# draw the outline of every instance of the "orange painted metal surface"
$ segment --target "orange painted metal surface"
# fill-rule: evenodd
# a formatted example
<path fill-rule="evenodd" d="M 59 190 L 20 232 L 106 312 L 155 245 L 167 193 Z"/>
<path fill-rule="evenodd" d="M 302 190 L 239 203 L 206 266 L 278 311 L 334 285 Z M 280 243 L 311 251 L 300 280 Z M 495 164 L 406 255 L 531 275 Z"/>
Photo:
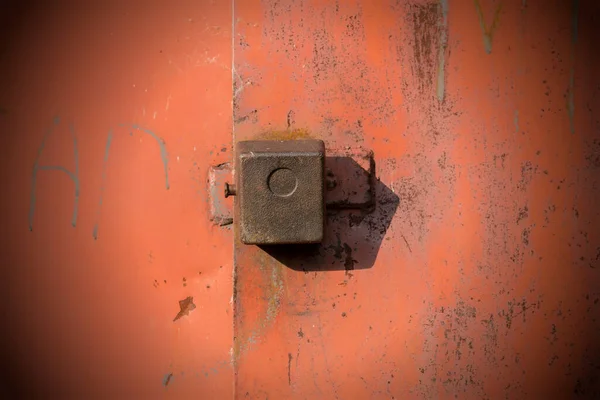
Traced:
<path fill-rule="evenodd" d="M 2 285 L 5 321 L 3 362 L 13 371 L 4 377 L 7 392 L 59 398 L 404 398 L 594 398 L 600 396 L 600 279 L 600 218 L 597 206 L 600 150 L 598 76 L 595 54 L 599 8 L 593 1 L 424 1 L 262 1 L 149 3 L 142 8 L 129 4 L 40 6 L 24 11 L 3 42 L 2 69 L 7 90 L 0 92 L 3 200 Z M 232 142 L 254 138 L 291 139 L 305 137 L 324 139 L 330 152 L 374 151 L 377 203 L 372 214 L 355 210 L 329 213 L 324 246 L 314 251 L 274 252 L 240 244 L 232 225 L 220 226 L 210 214 L 231 206 L 232 199 L 213 201 L 208 168 L 232 161 Z"/>
<path fill-rule="evenodd" d="M 15 393 L 15 398 L 121 398 L 231 398 L 233 373 L 230 361 L 232 329 L 232 231 L 211 225 L 207 193 L 208 167 L 231 158 L 231 7 L 206 1 L 166 2 L 153 1 L 141 5 L 134 2 L 66 2 L 26 8 L 17 30 L 7 41 L 3 79 L 9 90 L 2 93 L 2 171 L 4 181 L 2 271 L 5 347 L 5 386 Z M 179 318 L 180 301 L 192 296 L 195 308 Z M 69 171 L 47 170 L 45 166 L 57 166 Z M 76 179 L 80 193 L 74 195 Z"/>

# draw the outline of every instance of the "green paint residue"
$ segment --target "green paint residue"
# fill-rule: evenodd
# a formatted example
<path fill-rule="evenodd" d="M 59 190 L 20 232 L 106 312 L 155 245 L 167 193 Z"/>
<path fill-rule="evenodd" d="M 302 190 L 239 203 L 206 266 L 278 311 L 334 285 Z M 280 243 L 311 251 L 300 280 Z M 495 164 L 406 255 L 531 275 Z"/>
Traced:
<path fill-rule="evenodd" d="M 482 9 L 479 0 L 474 0 L 475 5 L 479 20 L 479 22 L 483 35 L 484 48 L 487 54 L 491 54 L 493 38 L 499 22 L 499 18 L 502 7 L 502 3 L 499 4 L 494 14 L 492 25 L 488 28 L 484 18 Z"/>
<path fill-rule="evenodd" d="M 517 110 L 515 110 L 514 114 L 514 118 L 515 132 L 518 133 L 519 133 L 520 130 L 519 125 L 519 111 Z"/>

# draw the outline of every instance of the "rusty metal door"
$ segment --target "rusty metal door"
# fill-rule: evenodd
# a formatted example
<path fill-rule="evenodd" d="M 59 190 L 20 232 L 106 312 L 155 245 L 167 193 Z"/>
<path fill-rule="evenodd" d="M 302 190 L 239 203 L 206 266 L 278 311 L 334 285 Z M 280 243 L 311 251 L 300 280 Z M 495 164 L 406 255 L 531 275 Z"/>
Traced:
<path fill-rule="evenodd" d="M 208 398 L 289 399 L 599 398 L 600 394 L 600 279 L 600 216 L 598 211 L 600 152 L 600 84 L 595 53 L 600 10 L 594 1 L 441 0 L 381 1 L 250 0 L 169 2 L 154 0 L 140 6 L 131 2 L 75 3 L 66 1 L 23 6 L 4 14 L 1 56 L 0 128 L 2 133 L 2 262 L 4 387 L 7 398 Z M 234 142 L 250 139 L 301 139 L 323 139 L 332 169 L 331 205 L 322 246 L 277 252 L 241 243 L 230 212 L 234 199 L 222 197 L 222 185 L 230 176 Z M 371 172 L 376 178 L 367 188 L 354 172 Z"/>

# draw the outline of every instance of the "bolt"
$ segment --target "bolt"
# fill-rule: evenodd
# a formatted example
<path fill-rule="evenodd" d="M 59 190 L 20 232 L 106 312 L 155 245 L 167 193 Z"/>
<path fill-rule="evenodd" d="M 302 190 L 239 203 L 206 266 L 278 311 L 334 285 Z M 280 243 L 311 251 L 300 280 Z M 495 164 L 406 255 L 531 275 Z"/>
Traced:
<path fill-rule="evenodd" d="M 236 194 L 236 188 L 234 184 L 230 184 L 226 182 L 224 188 L 224 192 L 225 198 L 226 198 L 230 196 L 235 196 Z"/>
<path fill-rule="evenodd" d="M 326 180 L 326 186 L 327 190 L 331 191 L 337 187 L 337 180 L 336 182 L 335 178 L 331 178 L 327 177 Z"/>

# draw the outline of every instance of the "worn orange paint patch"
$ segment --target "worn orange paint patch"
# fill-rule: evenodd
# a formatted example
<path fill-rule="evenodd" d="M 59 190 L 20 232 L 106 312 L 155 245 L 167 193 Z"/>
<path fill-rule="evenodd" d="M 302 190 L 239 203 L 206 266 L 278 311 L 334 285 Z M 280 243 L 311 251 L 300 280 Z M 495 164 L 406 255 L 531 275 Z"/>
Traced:
<path fill-rule="evenodd" d="M 565 90 L 586 97 L 568 83 L 571 75 L 562 60 L 571 53 L 571 38 L 565 33 L 575 17 L 557 2 L 543 6 L 529 2 L 455 2 L 417 1 L 399 4 L 339 2 L 325 4 L 312 2 L 245 2 L 236 4 L 237 32 L 248 45 L 235 46 L 236 69 L 252 83 L 236 99 L 234 115 L 257 109 L 252 120 L 235 125 L 236 140 L 252 137 L 265 130 L 286 128 L 286 115 L 332 147 L 359 144 L 374 151 L 379 179 L 400 200 L 380 243 L 350 242 L 354 230 L 370 231 L 360 222 L 334 232 L 341 240 L 325 243 L 321 257 L 277 259 L 270 254 L 261 254 L 259 264 L 284 270 L 284 299 L 255 349 L 239 357 L 237 364 L 237 396 L 315 397 L 480 398 L 563 395 L 594 393 L 596 382 L 562 374 L 580 361 L 582 348 L 592 348 L 589 321 L 599 310 L 581 306 L 583 293 L 598 285 L 590 282 L 591 232 L 581 229 L 582 208 L 592 221 L 598 216 L 589 205 L 592 191 L 580 185 L 592 164 L 585 161 L 583 142 L 589 143 L 594 130 L 590 127 L 578 138 L 569 129 L 582 123 L 577 113 L 571 125 L 564 101 Z M 262 284 L 237 297 L 236 332 L 247 332 L 271 289 L 263 277 Z M 256 283 L 257 250 L 236 244 L 237 288 Z M 346 257 L 342 249 L 351 248 L 352 272 L 334 266 Z M 560 349 L 556 345 L 561 323 L 568 338 Z M 268 372 L 253 367 L 267 358 L 273 364 Z M 586 340 L 575 342 L 576 332 L 585 332 Z M 550 376 L 555 385 L 541 382 Z M 575 273 L 567 265 L 580 265 Z"/>

